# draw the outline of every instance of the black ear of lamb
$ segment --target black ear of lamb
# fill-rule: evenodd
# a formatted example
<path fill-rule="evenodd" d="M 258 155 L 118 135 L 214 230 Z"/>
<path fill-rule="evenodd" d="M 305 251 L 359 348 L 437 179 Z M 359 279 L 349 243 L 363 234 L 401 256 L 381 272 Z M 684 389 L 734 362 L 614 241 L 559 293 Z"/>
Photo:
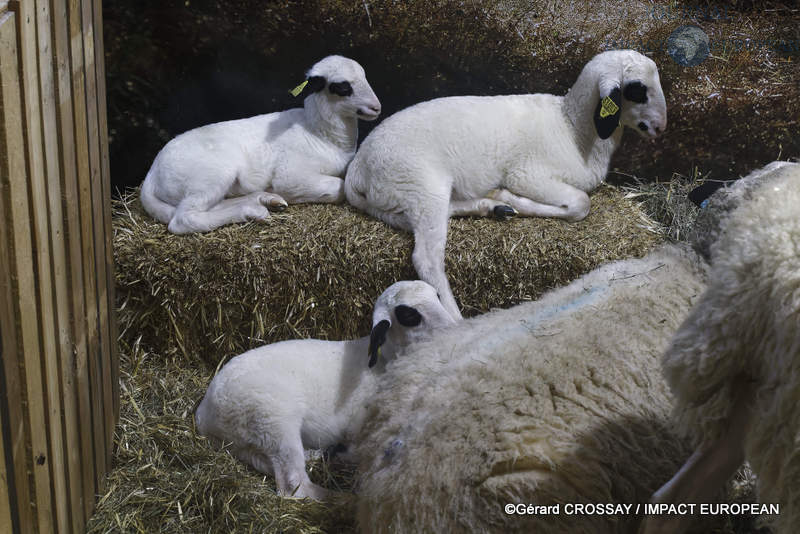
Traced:
<path fill-rule="evenodd" d="M 625 85 L 623 95 L 625 99 L 635 103 L 645 103 L 648 101 L 647 90 L 647 86 L 639 81 L 634 81 Z"/>
<path fill-rule="evenodd" d="M 308 78 L 308 82 L 304 88 L 300 96 L 304 98 L 312 93 L 318 92 L 324 89 L 327 82 L 325 78 L 321 76 L 312 76 Z"/>
<path fill-rule="evenodd" d="M 598 136 L 602 139 L 608 139 L 619 125 L 621 110 L 622 97 L 619 87 L 615 87 L 608 96 L 603 98 L 598 101 L 594 115 L 594 123 Z M 603 108 L 603 102 L 606 98 L 610 99 L 617 109 L 614 112 L 605 116 L 600 112 Z"/>
<path fill-rule="evenodd" d="M 368 350 L 369 361 L 368 362 L 368 367 L 373 367 L 377 362 L 379 354 L 380 348 L 386 341 L 386 334 L 392 324 L 387 320 L 380 320 L 373 328 L 370 335 L 370 340 Z"/>

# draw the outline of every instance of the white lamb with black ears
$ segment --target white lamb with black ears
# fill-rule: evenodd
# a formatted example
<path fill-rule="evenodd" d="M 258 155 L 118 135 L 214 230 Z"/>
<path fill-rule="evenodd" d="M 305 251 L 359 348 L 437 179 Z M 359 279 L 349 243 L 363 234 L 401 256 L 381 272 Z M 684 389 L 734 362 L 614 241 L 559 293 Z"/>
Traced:
<path fill-rule="evenodd" d="M 424 341 L 434 329 L 456 323 L 440 303 L 435 290 L 422 281 L 404 281 L 393 284 L 377 299 L 373 314 L 373 328 L 370 336 L 350 341 L 294 340 L 275 343 L 249 351 L 232 359 L 213 379 L 195 414 L 197 430 L 219 442 L 230 443 L 233 455 L 263 473 L 274 474 L 279 493 L 288 496 L 324 499 L 330 492 L 310 481 L 305 470 L 304 447 L 320 449 L 350 441 L 361 428 L 379 376 L 398 350 L 412 341 Z"/>
<path fill-rule="evenodd" d="M 760 503 L 779 503 L 778 533 L 796 532 L 800 521 L 800 330 L 800 164 L 775 162 L 744 177 L 733 188 L 714 194 L 707 208 L 729 213 L 721 217 L 709 213 L 710 229 L 720 236 L 710 249 L 709 285 L 673 339 L 662 360 L 664 375 L 675 397 L 674 411 L 681 430 L 692 437 L 698 449 L 666 484 L 653 495 L 653 503 L 707 503 L 747 458 L 758 478 Z M 643 534 L 680 534 L 692 517 L 668 515 L 648 518 L 641 530 Z"/>
<path fill-rule="evenodd" d="M 304 107 L 237 120 L 215 123 L 188 131 L 171 140 L 157 155 L 141 187 L 141 201 L 147 212 L 156 219 L 167 224 L 170 232 L 178 234 L 209 231 L 225 224 L 269 218 L 269 209 L 282 210 L 290 203 L 318 202 L 332 203 L 344 201 L 342 177 L 356 150 L 359 118 L 373 121 L 380 113 L 381 105 L 366 79 L 364 70 L 356 61 L 340 56 L 328 56 L 314 65 L 307 73 L 308 78 L 302 94 L 304 98 Z"/>
<path fill-rule="evenodd" d="M 566 96 L 542 94 L 482 97 L 468 96 L 436 99 L 412 106 L 386 119 L 366 138 L 348 169 L 344 183 L 348 202 L 391 225 L 414 233 L 415 242 L 412 260 L 420 278 L 437 287 L 448 310 L 456 317 L 461 316 L 444 271 L 444 254 L 448 217 L 455 215 L 514 215 L 557 217 L 573 221 L 583 219 L 590 209 L 589 193 L 605 178 L 612 154 L 620 144 L 624 125 L 635 128 L 642 136 L 655 137 L 667 127 L 666 106 L 656 65 L 652 60 L 632 50 L 602 52 L 587 63 Z"/>

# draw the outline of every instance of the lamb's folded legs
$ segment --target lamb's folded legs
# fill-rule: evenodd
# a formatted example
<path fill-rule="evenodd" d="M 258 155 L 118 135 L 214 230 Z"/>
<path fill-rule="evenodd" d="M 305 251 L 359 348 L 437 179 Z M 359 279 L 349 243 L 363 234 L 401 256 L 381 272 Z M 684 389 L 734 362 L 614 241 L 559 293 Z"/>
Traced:
<path fill-rule="evenodd" d="M 255 192 L 245 196 L 226 198 L 212 205 L 208 205 L 210 200 L 199 197 L 186 197 L 178 206 L 168 226 L 169 231 L 175 234 L 182 234 L 196 232 L 206 232 L 227 224 L 245 222 L 251 220 L 264 221 L 270 216 L 269 208 L 278 211 L 285 209 L 287 205 L 286 201 L 278 194 L 264 192 Z"/>
<path fill-rule="evenodd" d="M 540 177 L 534 179 L 523 177 L 509 176 L 505 188 L 495 190 L 491 197 L 497 200 L 510 205 L 522 216 L 532 216 L 562 218 L 571 221 L 579 221 L 587 216 L 590 206 L 590 201 L 588 196 L 585 192 L 570 185 L 553 179 Z"/>
<path fill-rule="evenodd" d="M 335 493 L 313 483 L 309 478 L 306 471 L 306 459 L 300 436 L 299 430 L 294 429 L 289 432 L 288 428 L 280 437 L 281 441 L 275 444 L 268 438 L 264 443 L 273 443 L 277 448 L 273 450 L 263 450 L 257 447 L 251 447 L 233 452 L 236 457 L 262 473 L 274 475 L 278 493 L 284 497 L 309 498 L 321 501 L 326 499 Z"/>
<path fill-rule="evenodd" d="M 516 215 L 516 210 L 506 203 L 490 198 L 482 198 L 478 199 L 456 200 L 450 200 L 449 211 L 451 217 L 458 216 L 480 216 L 484 217 L 489 216 L 490 212 L 495 218 L 504 219 Z"/>
<path fill-rule="evenodd" d="M 270 190 L 280 195 L 292 204 L 303 203 L 339 203 L 345 200 L 344 188 L 344 180 L 338 177 L 320 174 L 298 174 L 290 176 L 276 176 L 273 181 Z"/>
<path fill-rule="evenodd" d="M 651 496 L 651 502 L 659 504 L 701 503 L 710 502 L 727 481 L 745 460 L 744 441 L 749 426 L 750 414 L 748 404 L 751 395 L 745 391 L 738 394 L 731 411 L 732 416 L 727 431 L 719 438 L 710 444 L 699 447 L 673 477 Z M 645 517 L 639 529 L 639 534 L 681 534 L 692 524 L 693 515 L 654 515 Z"/>

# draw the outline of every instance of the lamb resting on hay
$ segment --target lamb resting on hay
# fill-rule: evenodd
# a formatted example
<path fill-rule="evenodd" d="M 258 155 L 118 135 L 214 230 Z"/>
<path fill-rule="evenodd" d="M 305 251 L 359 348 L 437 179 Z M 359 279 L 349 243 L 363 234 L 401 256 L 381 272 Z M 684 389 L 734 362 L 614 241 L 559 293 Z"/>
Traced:
<path fill-rule="evenodd" d="M 634 532 L 639 519 L 633 515 L 566 515 L 566 503 L 641 503 L 689 455 L 688 446 L 669 429 L 671 398 L 660 373 L 659 356 L 705 286 L 703 263 L 689 247 L 665 246 L 644 257 L 610 263 L 535 301 L 473 318 L 438 333 L 430 341 L 412 344 L 389 366 L 371 406 L 373 410 L 359 439 L 360 477 L 358 520 L 362 532 L 536 532 L 582 534 Z M 560 514 L 509 515 L 504 510 L 505 504 L 561 505 Z"/>
<path fill-rule="evenodd" d="M 415 242 L 413 262 L 419 277 L 436 287 L 449 311 L 457 318 L 461 315 L 443 268 L 448 218 L 453 215 L 481 215 L 516 212 L 529 216 L 556 217 L 574 221 L 585 218 L 589 210 L 589 193 L 606 177 L 611 156 L 620 144 L 624 125 L 636 129 L 641 135 L 655 137 L 666 128 L 666 106 L 656 65 L 652 60 L 632 50 L 602 52 L 589 61 L 566 96 L 544 94 L 479 97 L 470 96 L 442 98 L 420 103 L 389 117 L 366 138 L 349 167 L 344 181 L 347 200 L 354 206 L 391 225 L 414 233 Z"/>
<path fill-rule="evenodd" d="M 378 117 L 381 107 L 365 76 L 364 70 L 356 61 L 340 56 L 328 56 L 311 67 L 303 89 L 304 107 L 242 119 L 210 124 L 184 133 L 171 140 L 158 154 L 142 185 L 141 200 L 148 214 L 167 225 L 170 232 L 180 234 L 208 231 L 226 224 L 251 220 L 264 221 L 269 215 L 268 207 L 282 209 L 289 203 L 320 202 L 341 202 L 344 198 L 342 176 L 356 149 L 359 118 L 372 121 Z"/>
<path fill-rule="evenodd" d="M 304 447 L 320 449 L 348 442 L 359 430 L 372 397 L 379 374 L 400 348 L 412 341 L 428 338 L 435 329 L 455 322 L 442 306 L 433 288 L 420 280 L 394 283 L 380 295 L 375 304 L 372 333 L 369 337 L 347 341 L 328 341 L 308 339 L 286 341 L 254 349 L 231 360 L 213 379 L 195 414 L 198 431 L 216 441 L 230 443 L 233 455 L 266 474 L 274 474 L 281 495 L 324 499 L 329 491 L 311 482 L 305 470 Z"/>
<path fill-rule="evenodd" d="M 692 437 L 698 449 L 672 479 L 653 495 L 654 503 L 705 502 L 747 458 L 759 480 L 760 501 L 764 503 L 781 503 L 777 524 L 780 533 L 795 532 L 800 522 L 800 314 L 800 164 L 776 162 L 741 179 L 733 191 L 721 190 L 705 209 L 721 209 L 738 204 L 726 217 L 707 215 L 718 224 L 720 238 L 710 249 L 712 265 L 709 275 L 709 286 L 679 330 L 663 358 L 664 374 L 676 398 L 675 413 L 682 430 Z M 681 533 L 687 520 L 683 515 L 652 518 L 642 530 L 645 534 Z"/>

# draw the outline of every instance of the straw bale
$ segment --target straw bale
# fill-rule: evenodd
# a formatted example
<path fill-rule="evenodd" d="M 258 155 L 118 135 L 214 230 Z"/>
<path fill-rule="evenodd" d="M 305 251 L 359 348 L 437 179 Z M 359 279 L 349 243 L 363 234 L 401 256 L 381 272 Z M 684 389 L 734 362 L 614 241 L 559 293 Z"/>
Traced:
<path fill-rule="evenodd" d="M 370 327 L 372 304 L 381 291 L 397 280 L 417 278 L 410 260 L 413 238 L 347 206 L 319 205 L 291 206 L 285 213 L 274 215 L 269 222 L 232 225 L 203 235 L 175 236 L 145 214 L 135 193 L 114 203 L 114 243 L 120 323 L 123 337 L 132 344 L 139 336 L 147 349 L 165 356 L 179 355 L 187 361 L 202 360 L 215 367 L 222 359 L 259 345 L 290 338 L 347 339 L 367 334 Z M 455 294 L 468 316 L 538 297 L 546 290 L 566 283 L 607 261 L 642 255 L 663 239 L 658 225 L 645 216 L 636 202 L 625 199 L 623 191 L 611 186 L 603 186 L 593 194 L 591 214 L 578 224 L 543 218 L 518 218 L 508 221 L 479 218 L 451 219 L 446 255 L 446 269 Z"/>

